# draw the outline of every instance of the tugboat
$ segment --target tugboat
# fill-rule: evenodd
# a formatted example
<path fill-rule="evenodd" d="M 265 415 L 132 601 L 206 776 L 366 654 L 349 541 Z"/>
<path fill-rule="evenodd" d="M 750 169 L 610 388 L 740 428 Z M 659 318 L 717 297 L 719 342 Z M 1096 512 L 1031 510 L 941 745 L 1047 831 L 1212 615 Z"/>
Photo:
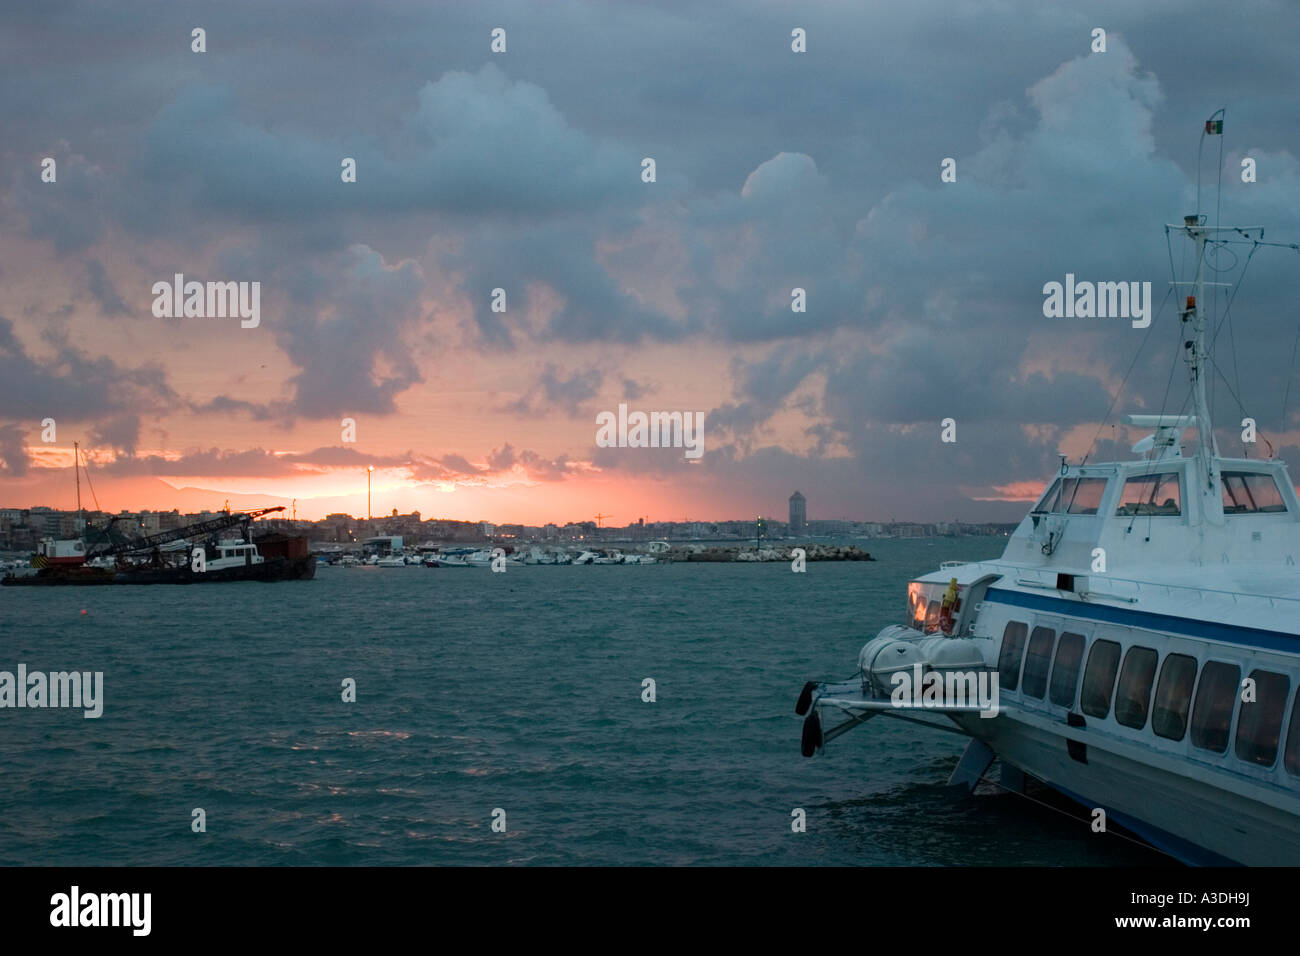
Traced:
<path fill-rule="evenodd" d="M 1145 839 L 1155 847 L 1189 864 L 1297 865 L 1300 857 L 1300 504 L 1285 464 L 1278 458 L 1221 457 L 1213 435 L 1206 389 L 1212 364 L 1205 293 L 1208 251 L 1230 244 L 1298 248 L 1292 244 L 1263 242 L 1263 229 L 1209 226 L 1199 213 L 1165 229 L 1192 242 L 1195 250 L 1194 290 L 1182 311 L 1193 414 L 1128 415 L 1123 422 L 1153 431 L 1133 448 L 1137 461 L 1065 465 L 1018 526 L 999 560 L 948 564 L 909 583 L 902 622 L 888 625 L 861 649 L 856 675 L 845 683 L 806 683 L 795 708 L 804 717 L 802 751 L 811 757 L 833 739 L 879 714 L 957 730 L 971 739 L 949 782 L 972 790 L 998 758 L 1004 786 L 1017 791 L 1031 777 Z M 1183 457 L 1183 434 L 1197 431 L 1195 455 Z"/>

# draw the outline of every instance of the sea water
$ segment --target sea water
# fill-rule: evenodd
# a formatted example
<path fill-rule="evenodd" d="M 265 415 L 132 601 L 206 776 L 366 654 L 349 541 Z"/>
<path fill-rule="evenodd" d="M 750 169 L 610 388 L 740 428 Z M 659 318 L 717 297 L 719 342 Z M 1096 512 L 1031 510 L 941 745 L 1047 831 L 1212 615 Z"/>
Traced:
<path fill-rule="evenodd" d="M 944 786 L 966 740 L 896 720 L 879 719 L 836 740 L 816 759 L 801 758 L 794 702 L 804 680 L 848 678 L 863 642 L 904 614 L 906 581 L 947 561 L 999 555 L 1002 537 L 858 542 L 880 559 L 874 562 L 810 562 L 801 574 L 787 564 L 697 563 L 645 566 L 510 566 L 509 570 L 321 567 L 314 582 L 0 589 L 0 670 L 103 671 L 101 717 L 67 709 L 0 710 L 0 865 L 335 865 L 655 864 L 662 865 L 1136 864 L 1165 860 L 1117 836 L 1092 834 L 1084 811 L 1071 814 L 985 784 L 975 796 L 956 796 Z M 791 828 L 801 808 L 807 831 Z"/>

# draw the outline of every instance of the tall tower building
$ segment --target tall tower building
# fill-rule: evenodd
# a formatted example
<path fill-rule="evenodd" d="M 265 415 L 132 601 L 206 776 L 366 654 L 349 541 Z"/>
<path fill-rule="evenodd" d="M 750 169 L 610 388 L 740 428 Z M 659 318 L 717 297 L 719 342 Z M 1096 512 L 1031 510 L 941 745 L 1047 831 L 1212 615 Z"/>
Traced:
<path fill-rule="evenodd" d="M 806 500 L 801 492 L 797 491 L 789 497 L 789 534 L 794 535 L 801 535 L 807 532 Z"/>

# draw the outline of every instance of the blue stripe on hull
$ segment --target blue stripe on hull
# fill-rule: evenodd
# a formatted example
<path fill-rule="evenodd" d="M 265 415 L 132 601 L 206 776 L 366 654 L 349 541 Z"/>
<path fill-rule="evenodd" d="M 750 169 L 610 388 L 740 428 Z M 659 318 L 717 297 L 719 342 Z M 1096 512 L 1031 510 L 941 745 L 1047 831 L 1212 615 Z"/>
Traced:
<path fill-rule="evenodd" d="M 1154 630 L 1191 637 L 1300 655 L 1300 636 L 1280 632 L 1180 617 L 1152 612 L 1106 606 L 990 587 L 986 596 L 986 601 L 1080 618 Z"/>
<path fill-rule="evenodd" d="M 1140 836 L 1153 846 L 1183 863 L 1196 866 L 1240 866 L 1241 864 L 1143 821 L 1104 807 L 1108 818 Z M 1096 804 L 1062 787 L 1048 784 L 1053 789 L 1087 808 L 1094 808 Z"/>

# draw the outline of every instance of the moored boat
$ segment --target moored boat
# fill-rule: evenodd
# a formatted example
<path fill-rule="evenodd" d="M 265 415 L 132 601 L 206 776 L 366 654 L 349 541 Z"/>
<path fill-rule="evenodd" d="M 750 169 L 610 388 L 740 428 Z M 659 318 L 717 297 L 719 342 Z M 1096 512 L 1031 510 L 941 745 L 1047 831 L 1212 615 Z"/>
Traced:
<path fill-rule="evenodd" d="M 6 586 L 58 586 L 210 583 L 249 580 L 265 582 L 312 579 L 318 562 L 309 554 L 305 537 L 278 534 L 250 537 L 250 524 L 258 515 L 283 510 L 283 506 L 244 513 L 229 513 L 207 521 L 134 540 L 111 543 L 110 539 L 85 547 L 81 563 L 38 563 L 39 554 L 33 557 L 34 574 L 7 574 L 0 582 Z M 242 537 L 226 539 L 211 537 L 221 530 L 242 525 Z M 166 546 L 206 536 L 205 542 L 177 550 Z"/>

